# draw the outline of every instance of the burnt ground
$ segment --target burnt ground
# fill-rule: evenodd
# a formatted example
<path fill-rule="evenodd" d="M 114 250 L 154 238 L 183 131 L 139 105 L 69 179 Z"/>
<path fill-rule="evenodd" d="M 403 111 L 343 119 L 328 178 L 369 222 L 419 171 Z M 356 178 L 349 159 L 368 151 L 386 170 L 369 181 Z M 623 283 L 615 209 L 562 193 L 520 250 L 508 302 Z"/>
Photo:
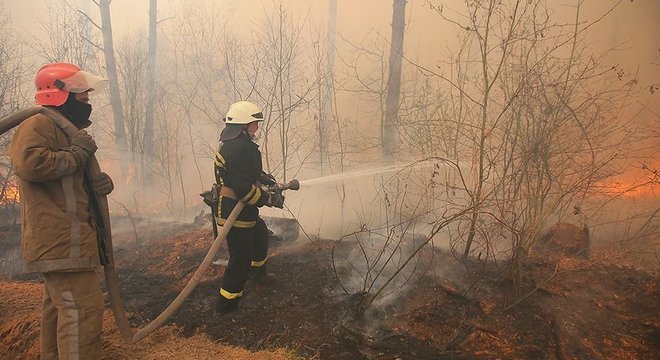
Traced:
<path fill-rule="evenodd" d="M 105 330 L 104 358 L 210 358 L 220 350 L 211 346 L 234 347 L 251 351 L 269 351 L 279 353 L 273 359 L 303 358 L 308 359 L 653 359 L 660 355 L 660 295 L 658 278 L 654 275 L 609 261 L 595 254 L 591 260 L 567 258 L 556 261 L 529 259 L 525 265 L 526 277 L 516 290 L 501 276 L 504 272 L 497 264 L 464 266 L 456 261 L 452 255 L 438 251 L 434 254 L 433 269 L 415 281 L 405 294 L 360 316 L 356 314 L 361 295 L 348 295 L 341 290 L 330 257 L 333 241 L 300 237 L 297 241 L 273 243 L 268 267 L 275 280 L 267 284 L 248 282 L 239 312 L 222 317 L 213 316 L 213 304 L 224 268 L 222 264 L 212 266 L 181 309 L 169 321 L 169 326 L 130 348 L 122 344 L 107 310 Z M 117 235 L 115 241 L 115 254 L 122 292 L 130 322 L 137 330 L 156 317 L 174 298 L 190 278 L 212 242 L 210 226 L 185 225 L 162 229 L 147 241 L 137 241 L 129 235 Z M 11 358 L 31 358 L 38 348 L 40 286 L 33 278 L 0 282 L 0 345 Z M 185 346 L 167 350 L 157 347 L 186 340 Z M 268 358 L 263 355 L 243 357 L 225 354 L 224 358 Z M 209 349 L 191 356 L 187 349 Z"/>

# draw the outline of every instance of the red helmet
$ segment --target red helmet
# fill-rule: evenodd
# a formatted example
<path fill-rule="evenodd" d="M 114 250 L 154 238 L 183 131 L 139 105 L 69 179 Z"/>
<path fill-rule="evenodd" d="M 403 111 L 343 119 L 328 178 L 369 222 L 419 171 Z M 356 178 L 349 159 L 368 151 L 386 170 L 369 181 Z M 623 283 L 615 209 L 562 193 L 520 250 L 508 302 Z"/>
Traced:
<path fill-rule="evenodd" d="M 53 63 L 42 66 L 37 73 L 35 79 L 36 91 L 35 100 L 38 105 L 47 105 L 58 106 L 65 103 L 70 92 L 77 93 L 94 90 L 94 87 L 107 80 L 81 70 L 78 66 L 67 63 Z"/>

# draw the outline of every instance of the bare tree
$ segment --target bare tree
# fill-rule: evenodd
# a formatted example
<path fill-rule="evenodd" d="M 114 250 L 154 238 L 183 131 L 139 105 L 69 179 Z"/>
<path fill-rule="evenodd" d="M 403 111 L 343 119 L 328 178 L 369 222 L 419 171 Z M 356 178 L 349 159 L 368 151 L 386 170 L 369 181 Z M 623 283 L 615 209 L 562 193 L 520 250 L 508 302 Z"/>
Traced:
<path fill-rule="evenodd" d="M 374 194 L 351 194 L 368 199 L 357 208 L 358 230 L 344 235 L 336 241 L 332 250 L 333 266 L 342 289 L 354 299 L 355 313 L 361 315 L 380 300 L 388 297 L 393 298 L 404 295 L 406 287 L 412 280 L 421 278 L 433 265 L 433 244 L 443 237 L 450 227 L 454 227 L 471 209 L 464 204 L 445 202 L 435 208 L 427 203 L 429 196 L 434 196 L 436 177 L 441 177 L 440 172 L 430 170 L 445 169 L 459 177 L 463 176 L 457 163 L 439 158 L 430 158 L 410 165 L 385 178 L 375 177 L 373 185 L 378 191 Z M 426 163 L 433 167 L 425 167 L 427 171 L 418 171 L 418 166 Z M 429 172 L 433 172 L 433 176 L 428 177 Z"/>
<path fill-rule="evenodd" d="M 144 94 L 148 92 L 146 78 L 148 64 L 146 46 L 142 37 L 134 38 L 127 35 L 119 44 L 117 51 L 118 62 L 122 65 L 118 67 L 118 78 L 121 85 L 121 92 L 124 96 L 125 125 L 127 137 L 127 148 L 131 156 L 131 173 L 135 174 L 137 168 L 142 168 L 142 158 L 145 151 L 145 137 L 144 133 L 146 130 L 145 121 L 145 98 Z M 152 147 L 156 147 L 151 141 Z"/>
<path fill-rule="evenodd" d="M 103 49 L 106 67 L 106 72 L 109 80 L 110 100 L 113 112 L 116 145 L 121 158 L 124 159 L 127 153 L 127 145 L 125 127 L 125 120 L 119 85 L 113 40 L 112 26 L 110 8 L 110 0 L 92 0 L 99 8 L 101 16 L 101 26 L 99 27 L 103 35 Z M 122 169 L 126 163 L 122 160 Z"/>
<path fill-rule="evenodd" d="M 154 111 L 156 87 L 155 78 L 155 72 L 157 57 L 157 0 L 150 0 L 149 21 L 149 40 L 147 70 L 146 87 L 145 121 L 144 128 L 144 144 L 152 144 L 154 140 Z M 154 158 L 155 146 L 147 146 L 144 150 L 145 163 L 153 162 Z M 143 171 L 145 181 L 152 181 L 152 175 L 148 173 L 149 167 L 145 167 Z"/>
<path fill-rule="evenodd" d="M 333 118 L 334 70 L 336 50 L 336 42 L 337 0 L 330 0 L 329 4 L 327 34 L 326 54 L 327 68 L 327 72 L 325 76 L 325 86 L 320 85 L 323 92 L 321 96 L 323 100 L 319 99 L 319 104 L 324 104 L 320 107 L 319 116 L 319 155 L 321 174 L 322 175 L 328 171 L 324 168 L 329 165 L 330 161 L 329 156 L 329 134 L 331 121 Z M 319 68 L 318 73 L 322 73 Z M 319 78 L 319 84 L 321 79 Z"/>
<path fill-rule="evenodd" d="M 385 163 L 390 164 L 393 162 L 396 150 L 397 136 L 397 129 L 396 125 L 400 101 L 401 76 L 403 52 L 403 47 L 405 24 L 405 12 L 406 0 L 393 0 L 392 32 L 389 62 L 386 104 L 384 122 L 382 127 L 383 135 L 382 134 L 383 158 Z"/>
<path fill-rule="evenodd" d="M 434 73 L 449 84 L 454 95 L 449 96 L 451 109 L 459 109 L 461 131 L 456 141 L 457 156 L 472 159 L 472 178 L 465 192 L 473 210 L 467 219 L 468 225 L 463 244 L 463 258 L 479 253 L 495 256 L 500 241 L 506 239 L 510 250 L 512 277 L 518 281 L 521 275 L 521 259 L 538 236 L 539 231 L 551 218 L 564 217 L 573 212 L 573 208 L 592 195 L 602 181 L 614 174 L 616 159 L 627 153 L 626 144 L 634 143 L 633 132 L 620 130 L 631 127 L 631 123 L 623 118 L 621 110 L 630 99 L 634 79 L 623 75 L 605 62 L 605 54 L 592 54 L 583 41 L 585 33 L 595 22 L 583 22 L 580 17 L 580 1 L 575 2 L 575 20 L 569 25 L 556 23 L 542 1 L 512 1 L 465 2 L 465 15 L 456 19 L 444 15 L 441 7 L 437 8 L 442 18 L 456 25 L 463 32 L 461 56 L 455 59 L 456 70 L 451 78 Z"/>
<path fill-rule="evenodd" d="M 90 69 L 99 68 L 97 61 L 97 56 L 99 49 L 96 44 L 92 35 L 91 24 L 86 20 L 86 16 L 81 12 L 76 10 L 68 1 L 64 1 L 58 4 L 48 3 L 48 20 L 43 20 L 38 22 L 47 35 L 47 40 L 42 40 L 36 37 L 37 50 L 44 59 L 48 62 L 69 62 L 77 65 L 83 68 Z"/>
<path fill-rule="evenodd" d="M 361 113 L 356 111 L 348 115 L 353 119 L 352 123 L 345 122 L 345 126 L 354 127 L 359 125 L 357 121 L 360 117 L 376 118 L 381 131 L 384 122 L 388 73 L 388 67 L 385 47 L 390 48 L 387 42 L 380 39 L 374 41 L 372 34 L 368 34 L 360 43 L 354 43 L 343 37 L 344 43 L 350 48 L 347 52 L 350 56 L 340 56 L 343 65 L 346 69 L 342 75 L 335 79 L 335 87 L 337 92 L 342 95 L 347 94 L 353 96 L 355 109 L 360 109 L 363 103 L 367 104 L 365 112 L 374 108 L 373 113 Z M 353 149 L 344 149 L 346 155 L 368 151 L 372 149 L 382 149 L 382 131 L 365 133 L 358 136 L 354 131 L 346 134 L 345 144 L 355 144 Z M 368 161 L 364 157 L 361 161 Z"/>
<path fill-rule="evenodd" d="M 4 10 L 4 6 L 0 3 L 0 118 L 19 110 L 22 107 L 30 102 L 21 95 L 21 86 L 26 77 L 22 53 L 22 47 L 20 43 L 17 39 L 11 27 L 11 23 L 9 18 Z M 0 147 L 3 151 L 0 154 L 0 207 L 7 206 L 12 206 L 18 203 L 18 194 L 12 165 L 8 155 L 8 147 L 12 136 L 6 135 L 0 138 Z"/>
<path fill-rule="evenodd" d="M 225 7 L 219 7 L 215 2 L 199 7 L 191 7 L 184 3 L 176 10 L 177 16 L 171 21 L 162 25 L 163 41 L 158 42 L 163 54 L 159 57 L 159 72 L 167 85 L 159 89 L 159 98 L 163 99 L 155 109 L 163 118 L 154 129 L 155 161 L 146 163 L 159 181 L 159 190 L 168 197 L 167 206 L 172 213 L 186 207 L 190 198 L 187 183 L 192 175 L 200 190 L 208 187 L 204 175 L 209 173 L 210 169 L 204 167 L 204 159 L 210 159 L 221 127 L 223 114 L 227 107 L 229 88 L 223 86 L 229 82 L 225 77 L 225 51 L 222 46 L 226 38 L 224 25 L 217 20 L 227 18 L 218 12 Z M 217 131 L 208 132 L 209 127 Z M 177 213 L 185 215 L 185 211 Z"/>
<path fill-rule="evenodd" d="M 303 150 L 319 135 L 306 130 L 315 125 L 312 117 L 303 115 L 307 112 L 308 98 L 314 89 L 318 89 L 318 84 L 307 80 L 305 76 L 309 65 L 305 56 L 303 29 L 306 19 L 296 19 L 281 1 L 276 1 L 271 14 L 266 14 L 265 25 L 255 42 L 255 54 L 271 54 L 252 64 L 245 79 L 254 98 L 266 108 L 266 122 L 263 130 L 264 135 L 265 169 L 278 175 L 285 182 L 289 177 L 289 171 L 297 172 L 301 165 L 309 161 L 314 152 Z M 300 113 L 300 121 L 294 121 Z"/>

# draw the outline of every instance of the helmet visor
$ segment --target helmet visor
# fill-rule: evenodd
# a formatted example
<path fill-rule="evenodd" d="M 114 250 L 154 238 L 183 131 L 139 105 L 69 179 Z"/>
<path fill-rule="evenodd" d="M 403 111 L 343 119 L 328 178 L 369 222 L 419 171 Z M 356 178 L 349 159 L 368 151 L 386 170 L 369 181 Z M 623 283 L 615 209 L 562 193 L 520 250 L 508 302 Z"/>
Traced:
<path fill-rule="evenodd" d="M 87 72 L 80 70 L 72 76 L 66 79 L 60 81 L 61 86 L 57 86 L 62 90 L 74 93 L 82 93 L 86 91 L 92 91 L 101 87 L 104 86 L 107 81 L 108 80 L 103 78 Z"/>

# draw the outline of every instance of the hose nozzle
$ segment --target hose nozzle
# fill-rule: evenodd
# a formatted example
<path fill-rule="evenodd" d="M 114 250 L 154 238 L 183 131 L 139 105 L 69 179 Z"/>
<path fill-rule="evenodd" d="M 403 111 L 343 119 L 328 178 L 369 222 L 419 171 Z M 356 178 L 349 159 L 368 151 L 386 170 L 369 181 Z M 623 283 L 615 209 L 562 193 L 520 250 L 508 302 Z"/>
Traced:
<path fill-rule="evenodd" d="M 269 187 L 268 188 L 269 191 L 278 191 L 280 192 L 286 190 L 299 190 L 300 186 L 300 182 L 296 179 L 294 179 L 285 184 L 281 184 L 279 183 Z"/>
<path fill-rule="evenodd" d="M 300 184 L 298 180 L 297 179 L 293 179 L 287 183 L 283 189 L 284 190 L 299 190 L 300 188 Z"/>

